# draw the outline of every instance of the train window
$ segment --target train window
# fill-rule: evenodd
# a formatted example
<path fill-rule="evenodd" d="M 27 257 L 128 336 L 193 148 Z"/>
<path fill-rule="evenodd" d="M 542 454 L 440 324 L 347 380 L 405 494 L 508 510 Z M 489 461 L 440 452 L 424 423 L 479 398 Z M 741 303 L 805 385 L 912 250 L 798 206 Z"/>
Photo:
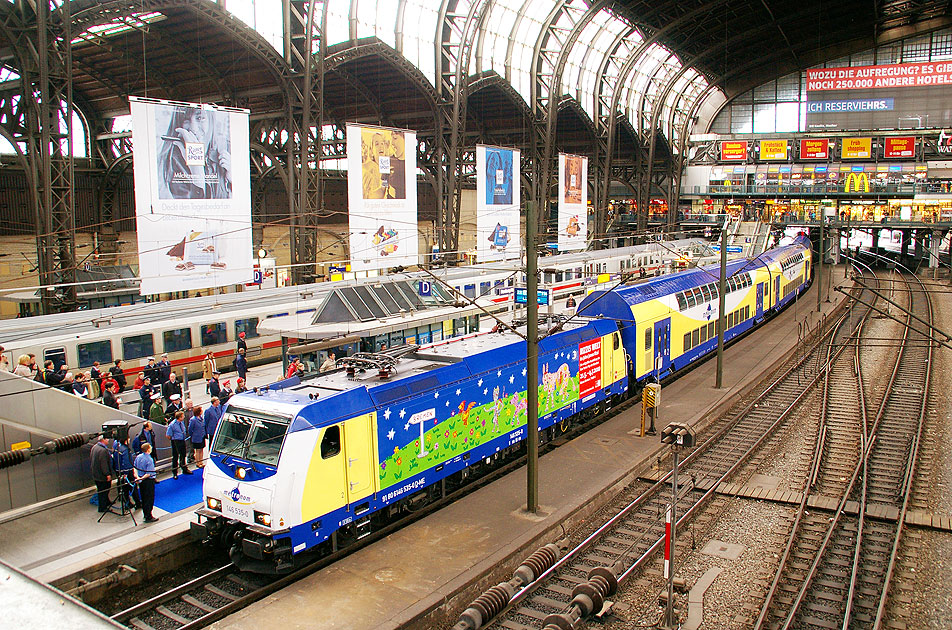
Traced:
<path fill-rule="evenodd" d="M 237 338 L 240 333 L 244 332 L 247 339 L 250 338 L 258 337 L 257 326 L 259 322 L 259 318 L 248 318 L 244 319 L 235 319 L 235 337 Z M 191 348 L 191 344 L 187 347 Z"/>
<path fill-rule="evenodd" d="M 712 338 L 715 337 L 716 333 L 715 328 L 715 322 L 710 322 L 707 327 L 708 329 L 708 338 Z"/>
<path fill-rule="evenodd" d="M 727 323 L 728 329 L 733 328 L 734 324 L 734 312 L 730 312 L 727 318 Z"/>
<path fill-rule="evenodd" d="M 341 450 L 341 443 L 340 428 L 338 424 L 327 428 L 321 442 L 321 455 L 322 459 L 328 459 L 339 454 Z"/>
<path fill-rule="evenodd" d="M 718 288 L 717 284 L 713 283 L 712 282 L 709 286 L 711 291 L 712 299 L 716 299 L 719 295 Z"/>
<path fill-rule="evenodd" d="M 749 313 L 750 309 L 749 305 L 744 307 L 744 319 L 746 320 L 750 318 L 750 317 Z"/>
<path fill-rule="evenodd" d="M 696 303 L 693 291 L 685 291 L 685 296 L 688 309 L 696 305 Z"/>
<path fill-rule="evenodd" d="M 692 333 L 692 346 L 697 346 L 700 342 L 700 331 L 699 329 L 695 329 Z"/>
<path fill-rule="evenodd" d="M 700 288 L 693 288 L 693 292 L 696 304 L 699 305 L 703 303 L 704 299 L 703 294 Z"/>
<path fill-rule="evenodd" d="M 191 328 L 181 328 L 179 329 L 163 331 L 163 346 L 164 352 L 176 352 L 191 349 L 192 345 Z"/>
<path fill-rule="evenodd" d="M 680 292 L 676 294 L 679 310 L 682 311 L 687 308 L 687 302 L 685 296 L 683 292 Z"/>
<path fill-rule="evenodd" d="M 92 366 L 94 361 L 98 361 L 102 364 L 107 364 L 112 363 L 113 359 L 111 344 L 110 339 L 86 343 L 77 344 L 78 366 L 83 367 L 88 366 Z"/>
<path fill-rule="evenodd" d="M 700 330 L 700 342 L 703 343 L 707 341 L 708 337 L 707 330 L 707 326 L 701 326 L 699 330 Z"/>
<path fill-rule="evenodd" d="M 645 329 L 644 344 L 644 350 L 650 350 L 652 345 L 652 329 L 649 327 Z"/>
<path fill-rule="evenodd" d="M 54 370 L 58 370 L 60 366 L 66 363 L 66 353 L 65 348 L 61 347 L 48 349 L 43 352 L 44 366 L 46 360 L 52 360 Z"/>
<path fill-rule="evenodd" d="M 710 301 L 712 297 L 711 294 L 710 289 L 708 285 L 701 286 L 701 289 L 704 302 Z"/>
<path fill-rule="evenodd" d="M 469 284 L 464 286 L 464 296 L 473 299 L 476 297 L 476 284 Z"/>
<path fill-rule="evenodd" d="M 208 346 L 227 343 L 227 330 L 226 323 L 220 323 L 201 325 L 201 346 Z"/>
<path fill-rule="evenodd" d="M 479 287 L 479 293 L 480 297 L 488 295 L 490 292 L 491 286 L 491 282 L 480 282 Z"/>
<path fill-rule="evenodd" d="M 122 338 L 123 355 L 123 359 L 128 360 L 136 359 L 154 355 L 154 343 L 152 334 L 145 334 Z"/>
<path fill-rule="evenodd" d="M 690 331 L 684 335 L 683 346 L 683 351 L 686 352 L 691 349 L 691 339 L 692 335 Z"/>

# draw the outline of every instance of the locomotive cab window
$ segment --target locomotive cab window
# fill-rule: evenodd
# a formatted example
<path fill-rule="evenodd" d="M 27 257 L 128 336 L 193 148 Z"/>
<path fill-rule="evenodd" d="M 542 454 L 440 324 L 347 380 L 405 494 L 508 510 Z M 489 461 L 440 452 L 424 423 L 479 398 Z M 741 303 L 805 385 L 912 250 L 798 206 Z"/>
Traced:
<path fill-rule="evenodd" d="M 321 441 L 320 450 L 322 459 L 329 459 L 339 454 L 341 450 L 341 443 L 340 428 L 338 424 L 327 428 Z"/>
<path fill-rule="evenodd" d="M 288 418 L 239 409 L 229 408 L 222 418 L 216 437 L 213 452 L 223 455 L 228 455 L 247 460 L 273 466 L 277 465 L 281 449 L 289 424 Z"/>
<path fill-rule="evenodd" d="M 613 348 L 614 350 L 618 350 L 620 346 L 620 333 L 616 332 L 612 334 L 613 340 Z"/>

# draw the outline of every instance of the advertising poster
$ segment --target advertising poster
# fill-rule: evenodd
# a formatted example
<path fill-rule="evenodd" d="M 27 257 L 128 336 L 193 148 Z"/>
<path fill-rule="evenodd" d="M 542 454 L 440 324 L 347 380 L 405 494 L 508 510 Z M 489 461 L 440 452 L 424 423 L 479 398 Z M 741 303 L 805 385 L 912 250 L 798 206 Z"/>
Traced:
<path fill-rule="evenodd" d="M 130 97 L 133 136 L 134 178 L 140 283 L 140 294 L 186 291 L 253 281 L 248 110 Z"/>
<path fill-rule="evenodd" d="M 806 130 L 907 129 L 937 128 L 952 125 L 952 110 L 946 105 L 952 93 L 952 62 L 927 62 L 883 65 L 810 69 L 806 71 L 807 105 Z"/>
<path fill-rule="evenodd" d="M 910 158 L 915 157 L 916 138 L 911 136 L 904 137 L 888 137 L 884 138 L 884 157 L 888 159 L 901 158 Z"/>
<path fill-rule="evenodd" d="M 559 169 L 558 238 L 558 250 L 563 251 L 585 249 L 587 245 L 587 157 L 559 153 Z"/>
<path fill-rule="evenodd" d="M 476 145 L 477 191 L 477 261 L 484 262 L 521 258 L 520 228 L 520 151 L 513 149 Z"/>
<path fill-rule="evenodd" d="M 748 141 L 723 141 L 720 143 L 721 147 L 721 161 L 743 161 L 747 159 L 748 145 Z"/>
<path fill-rule="evenodd" d="M 412 131 L 348 124 L 346 128 L 351 271 L 381 270 L 391 267 L 416 265 L 419 261 L 416 174 L 416 134 Z"/>
<path fill-rule="evenodd" d="M 841 155 L 842 159 L 869 159 L 871 156 L 871 138 L 868 137 L 864 138 L 842 138 Z"/>
<path fill-rule="evenodd" d="M 761 160 L 787 160 L 788 147 L 787 140 L 761 140 L 759 144 Z"/>
<path fill-rule="evenodd" d="M 601 386 L 601 338 L 585 341 L 579 345 L 579 385 L 580 389 L 579 396 L 581 400 L 590 394 L 592 394 L 599 390 Z"/>
<path fill-rule="evenodd" d="M 800 139 L 800 159 L 821 159 L 825 160 L 829 158 L 829 139 Z"/>

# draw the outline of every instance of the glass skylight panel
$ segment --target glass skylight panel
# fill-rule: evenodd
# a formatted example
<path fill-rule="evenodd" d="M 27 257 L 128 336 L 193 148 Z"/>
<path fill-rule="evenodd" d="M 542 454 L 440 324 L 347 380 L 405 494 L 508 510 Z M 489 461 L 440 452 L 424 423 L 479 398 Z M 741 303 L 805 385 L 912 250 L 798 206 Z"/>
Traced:
<path fill-rule="evenodd" d="M 349 3 L 329 1 L 327 5 L 327 45 L 329 46 L 349 40 Z"/>
<path fill-rule="evenodd" d="M 265 39 L 278 51 L 283 51 L 283 35 L 282 16 L 280 11 L 275 11 L 273 0 L 228 0 L 228 3 L 222 3 L 231 14 L 242 21 Z"/>
<path fill-rule="evenodd" d="M 149 12 L 145 13 L 137 13 L 130 16 L 121 16 L 110 22 L 94 25 L 90 27 L 72 39 L 72 44 L 76 45 L 98 39 L 111 38 L 131 30 L 143 28 L 150 24 L 166 19 L 162 13 L 156 12 Z"/>

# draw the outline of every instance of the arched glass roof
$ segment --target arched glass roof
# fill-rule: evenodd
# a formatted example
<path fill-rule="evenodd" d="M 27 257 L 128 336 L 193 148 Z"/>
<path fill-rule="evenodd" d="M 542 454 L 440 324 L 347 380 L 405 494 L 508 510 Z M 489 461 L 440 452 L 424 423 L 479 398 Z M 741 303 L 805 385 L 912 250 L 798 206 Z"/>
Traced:
<path fill-rule="evenodd" d="M 473 43 L 471 73 L 493 70 L 506 79 L 528 104 L 532 104 L 532 69 L 535 47 L 544 38 L 543 30 L 550 15 L 555 15 L 555 26 L 564 37 L 593 4 L 586 0 L 564 0 L 568 10 L 558 11 L 558 4 L 548 0 L 490 0 L 488 10 Z M 327 42 L 329 46 L 361 38 L 375 37 L 401 53 L 435 86 L 437 82 L 439 45 L 436 40 L 440 27 L 439 3 L 431 0 L 327 0 Z M 630 22 L 604 7 L 583 28 L 568 56 L 561 91 L 575 98 L 592 121 L 606 115 L 619 72 L 626 59 L 637 50 L 645 38 Z M 681 72 L 681 61 L 664 46 L 652 44 L 643 53 L 641 59 L 621 88 L 619 107 L 636 129 L 650 122 L 652 108 L 665 81 Z M 671 122 L 682 122 L 693 101 L 708 85 L 703 76 L 689 69 L 668 94 L 657 119 L 674 146 L 679 127 L 670 128 Z M 271 35 L 281 30 L 271 23 L 281 16 L 264 14 L 257 5 L 274 4 L 263 0 L 230 0 L 226 7 L 266 37 L 277 47 L 282 44 Z M 468 0 L 459 0 L 454 11 L 464 15 L 473 3 Z M 644 123 L 638 124 L 638 114 L 644 115 Z M 672 107 L 682 111 L 671 116 Z"/>

